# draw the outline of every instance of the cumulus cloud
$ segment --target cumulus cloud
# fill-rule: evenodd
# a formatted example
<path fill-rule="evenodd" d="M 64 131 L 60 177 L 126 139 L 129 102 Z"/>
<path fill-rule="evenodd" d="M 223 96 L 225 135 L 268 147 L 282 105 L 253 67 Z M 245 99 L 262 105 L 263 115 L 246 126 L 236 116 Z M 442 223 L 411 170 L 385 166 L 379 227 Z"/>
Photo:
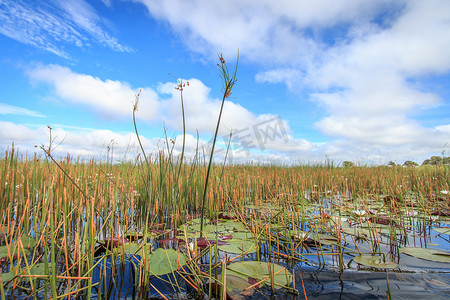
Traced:
<path fill-rule="evenodd" d="M 229 57 L 235 54 L 238 47 L 245 60 L 256 64 L 261 69 L 255 77 L 257 83 L 284 83 L 291 91 L 299 92 L 304 102 L 304 95 L 309 93 L 309 99 L 324 113 L 314 125 L 317 130 L 329 138 L 328 149 L 320 146 L 322 153 L 345 151 L 350 148 L 366 154 L 372 151 L 388 152 L 395 147 L 411 153 L 436 152 L 449 139 L 448 134 L 439 129 L 446 128 L 447 123 L 432 129 L 425 127 L 420 120 L 422 110 L 438 109 L 444 100 L 437 94 L 422 85 L 422 78 L 445 75 L 450 71 L 450 38 L 450 2 L 445 0 L 420 1 L 402 0 L 366 1 L 362 0 L 280 1 L 208 1 L 194 0 L 187 4 L 180 0 L 134 0 L 145 5 L 152 17 L 167 22 L 191 50 L 207 56 L 221 50 Z"/>
<path fill-rule="evenodd" d="M 35 84 L 44 84 L 49 87 L 53 98 L 57 98 L 76 106 L 81 104 L 88 109 L 94 110 L 98 115 L 112 119 L 123 118 L 131 114 L 132 105 L 136 92 L 140 90 L 138 110 L 135 115 L 143 121 L 160 124 L 164 123 L 169 129 L 182 130 L 182 119 L 180 93 L 176 88 L 176 83 L 171 82 L 159 84 L 156 89 L 148 87 L 134 89 L 128 83 L 107 79 L 105 80 L 85 74 L 79 74 L 66 67 L 55 65 L 39 65 L 28 70 L 27 74 Z M 275 115 L 269 114 L 262 114 L 256 115 L 239 104 L 226 100 L 224 105 L 219 136 L 228 136 L 230 132 L 244 134 L 248 145 L 244 148 L 272 151 L 305 151 L 315 148 L 313 144 L 305 140 L 293 138 L 289 124 Z M 210 96 L 211 90 L 200 80 L 193 78 L 184 81 L 189 83 L 183 91 L 186 130 L 192 134 L 197 133 L 210 135 L 214 133 L 222 100 Z M 235 143 L 240 145 L 240 141 Z"/>
<path fill-rule="evenodd" d="M 85 158 L 105 159 L 109 146 L 117 154 L 116 159 L 121 159 L 136 158 L 139 152 L 136 135 L 131 132 L 122 134 L 113 132 L 109 130 L 103 130 L 83 128 L 72 128 L 57 126 L 52 126 L 53 149 L 52 153 L 56 156 L 63 156 L 68 154 Z M 26 152 L 31 153 L 35 152 L 43 154 L 39 147 L 43 146 L 47 149 L 49 140 L 49 127 L 41 125 L 26 125 L 9 122 L 0 121 L 0 147 L 3 152 L 13 145 L 20 150 L 22 154 Z M 149 153 L 157 149 L 158 139 L 148 139 L 144 137 L 140 137 L 144 147 Z"/>
<path fill-rule="evenodd" d="M 105 80 L 85 74 L 75 73 L 69 68 L 58 65 L 39 65 L 27 71 L 27 74 L 33 82 L 46 84 L 51 88 L 54 95 L 64 101 L 78 105 L 80 104 L 94 110 L 101 116 L 112 119 L 130 116 L 132 109 L 134 100 L 138 89 L 132 89 L 128 83 L 112 80 Z M 158 95 L 152 89 L 144 88 L 140 100 L 140 106 L 139 113 L 142 118 L 149 119 L 154 119 L 158 111 Z"/>
<path fill-rule="evenodd" d="M 95 159 L 104 160 L 114 154 L 114 161 L 134 160 L 142 154 L 135 133 L 131 132 L 117 133 L 107 130 L 68 127 L 60 125 L 52 125 L 52 155 L 59 158 L 69 155 L 86 159 Z M 0 131 L 0 150 L 4 153 L 7 149 L 11 149 L 12 145 L 23 154 L 39 153 L 37 154 L 44 155 L 40 147 L 48 148 L 50 129 L 43 125 L 26 125 L 0 121 L 0 127 L 4 130 Z M 173 138 L 174 144 L 171 139 L 149 138 L 139 136 L 147 155 L 156 156 L 159 151 L 167 152 L 167 143 L 169 143 L 169 150 L 175 158 L 181 154 L 182 142 L 182 134 Z M 196 158 L 201 159 L 210 155 L 212 140 L 198 138 L 190 134 L 186 134 L 185 141 L 185 153 L 186 161 L 191 162 Z M 284 156 L 270 151 L 255 153 L 245 149 L 231 147 L 227 155 L 227 163 L 236 163 L 252 161 L 275 161 L 272 159 Z M 223 162 L 226 154 L 226 147 L 221 139 L 215 148 L 214 157 L 217 162 Z"/>
<path fill-rule="evenodd" d="M 102 18 L 100 18 L 93 7 L 87 2 L 83 0 L 54 0 L 42 2 L 38 1 L 6 0 L 0 2 L 0 33 L 25 44 L 31 45 L 59 56 L 66 57 L 70 56 L 65 49 L 66 45 L 81 47 L 89 46 L 92 43 L 98 43 L 119 52 L 130 52 L 130 48 L 122 44 L 105 30 Z M 106 0 L 105 4 L 110 3 Z"/>
<path fill-rule="evenodd" d="M 145 5 L 152 17 L 168 22 L 192 50 L 208 55 L 222 50 L 228 57 L 235 54 L 237 48 L 241 48 L 241 53 L 248 59 L 257 62 L 270 63 L 288 63 L 294 61 L 305 61 L 316 56 L 323 46 L 315 41 L 315 34 L 322 34 L 324 30 L 337 24 L 352 22 L 362 22 L 376 15 L 386 4 L 394 1 L 364 1 L 360 0 L 342 1 L 325 0 L 321 1 L 294 1 L 285 0 L 279 1 L 263 0 L 258 2 L 233 0 L 224 2 L 219 0 L 205 1 L 197 0 L 187 3 L 180 0 L 134 0 Z"/>

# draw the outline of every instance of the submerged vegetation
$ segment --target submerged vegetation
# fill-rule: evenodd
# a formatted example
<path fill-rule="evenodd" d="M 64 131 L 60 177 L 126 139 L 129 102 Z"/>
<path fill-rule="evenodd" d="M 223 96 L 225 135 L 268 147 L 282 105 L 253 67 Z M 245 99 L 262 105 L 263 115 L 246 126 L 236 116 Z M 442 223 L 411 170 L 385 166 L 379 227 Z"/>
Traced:
<path fill-rule="evenodd" d="M 207 157 L 199 152 L 191 159 L 173 156 L 173 144 L 168 139 L 165 150 L 142 154 L 144 158 L 122 163 L 76 160 L 69 156 L 56 161 L 51 154 L 51 146 L 43 149 L 47 157 L 24 158 L 12 147 L 0 161 L 0 208 L 1 213 L 0 234 L 0 292 L 2 299 L 11 298 L 50 299 L 175 298 L 179 297 L 237 299 L 277 296 L 305 298 L 348 299 L 352 297 L 378 299 L 410 294 L 422 298 L 444 299 L 449 296 L 450 250 L 450 201 L 449 188 L 450 168 L 444 164 L 411 168 L 381 166 L 375 167 L 336 167 L 329 165 L 278 166 L 274 165 L 233 165 L 212 163 L 213 150 Z M 235 73 L 229 76 L 222 56 L 219 66 L 224 81 L 235 82 Z M 232 86 L 224 84 L 224 99 L 230 95 Z"/>

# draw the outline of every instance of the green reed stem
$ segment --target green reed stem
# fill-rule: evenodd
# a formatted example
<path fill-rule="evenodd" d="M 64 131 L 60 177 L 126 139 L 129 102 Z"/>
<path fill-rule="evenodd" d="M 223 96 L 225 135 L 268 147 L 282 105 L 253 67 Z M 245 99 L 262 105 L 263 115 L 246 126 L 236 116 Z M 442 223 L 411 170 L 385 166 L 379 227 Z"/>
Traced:
<path fill-rule="evenodd" d="M 203 235 L 204 219 L 204 212 L 207 195 L 208 183 L 211 168 L 215 146 L 219 128 L 224 105 L 225 99 L 229 97 L 232 89 L 237 80 L 236 75 L 237 75 L 237 71 L 239 56 L 239 50 L 238 52 L 237 61 L 235 70 L 231 78 L 225 61 L 223 58 L 222 54 L 219 54 L 220 64 L 218 64 L 222 79 L 224 87 L 224 92 L 221 104 L 218 120 L 216 126 L 213 142 L 211 149 L 207 171 L 204 186 L 203 196 L 202 203 L 201 212 L 201 216 L 200 237 L 204 236 Z"/>

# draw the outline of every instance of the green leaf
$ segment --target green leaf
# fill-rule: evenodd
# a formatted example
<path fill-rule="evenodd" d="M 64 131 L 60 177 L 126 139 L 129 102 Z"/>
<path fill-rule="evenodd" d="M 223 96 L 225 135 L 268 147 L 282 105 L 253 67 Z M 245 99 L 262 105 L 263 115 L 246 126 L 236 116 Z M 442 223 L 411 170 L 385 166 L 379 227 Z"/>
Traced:
<path fill-rule="evenodd" d="M 230 299 L 237 300 L 242 299 L 246 299 L 254 294 L 255 290 L 253 287 L 249 288 L 252 285 L 248 281 L 240 277 L 233 275 L 226 274 L 225 278 L 226 282 L 226 290 L 227 298 Z M 222 275 L 220 273 L 217 277 L 217 281 L 216 284 L 221 284 L 222 279 Z"/>
<path fill-rule="evenodd" d="M 154 275 L 159 276 L 171 273 L 179 268 L 179 266 L 184 266 L 187 261 L 185 255 L 182 253 L 173 249 L 166 250 L 162 248 L 158 248 L 150 254 L 147 260 L 147 265 L 151 274 Z"/>
<path fill-rule="evenodd" d="M 387 262 L 383 262 L 383 258 L 381 256 L 363 255 L 359 255 L 361 256 L 356 256 L 353 260 L 359 264 L 366 266 L 375 268 L 388 269 L 393 269 L 398 267 L 398 264 L 389 261 Z"/>
<path fill-rule="evenodd" d="M 438 250 L 431 249 L 418 247 L 405 247 L 400 249 L 400 253 L 401 252 L 408 255 L 426 260 L 434 261 L 437 262 L 450 263 L 450 253 Z"/>
<path fill-rule="evenodd" d="M 11 271 L 7 273 L 2 273 L 1 275 L 3 283 L 4 284 L 9 281 L 13 279 L 15 275 L 14 272 L 15 271 Z"/>
<path fill-rule="evenodd" d="M 34 247 L 38 244 L 38 240 L 35 239 L 28 236 L 21 236 L 21 241 L 24 247 L 29 249 Z"/>
<path fill-rule="evenodd" d="M 252 233 L 248 231 L 237 231 L 228 233 L 232 235 L 232 239 L 237 240 L 254 240 L 254 237 Z"/>
<path fill-rule="evenodd" d="M 227 267 L 227 274 L 237 276 L 242 278 L 248 281 L 249 277 L 254 278 L 258 281 L 264 280 L 262 284 L 271 285 L 271 278 L 273 277 L 274 288 L 278 289 L 286 285 L 289 285 L 292 281 L 292 273 L 285 268 L 279 265 L 271 263 L 254 261 L 244 261 L 231 264 Z M 273 275 L 269 275 L 270 272 Z"/>
<path fill-rule="evenodd" d="M 254 242 L 243 240 L 238 240 L 230 239 L 232 240 L 227 240 L 228 245 L 223 245 L 217 247 L 224 252 L 236 254 L 247 253 L 255 253 L 258 248 L 258 247 Z"/>
<path fill-rule="evenodd" d="M 8 250 L 8 246 L 1 246 L 0 249 L 0 258 L 8 258 Z M 18 254 L 18 249 L 17 244 L 13 243 L 12 246 L 9 247 L 10 248 L 10 252 L 13 258 Z M 20 255 L 28 255 L 29 253 L 30 252 L 26 249 L 25 248 L 23 252 L 22 250 L 19 251 Z"/>

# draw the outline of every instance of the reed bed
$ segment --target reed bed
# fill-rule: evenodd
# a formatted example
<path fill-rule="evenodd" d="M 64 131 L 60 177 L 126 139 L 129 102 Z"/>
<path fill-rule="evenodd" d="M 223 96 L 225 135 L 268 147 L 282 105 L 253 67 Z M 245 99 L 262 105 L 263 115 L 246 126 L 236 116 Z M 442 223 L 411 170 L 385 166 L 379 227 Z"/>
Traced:
<path fill-rule="evenodd" d="M 99 242 L 115 237 L 131 237 L 133 232 L 147 242 L 159 240 L 155 234 L 161 228 L 167 233 L 178 229 L 189 220 L 200 217 L 207 166 L 201 159 L 184 162 L 180 169 L 177 159 L 161 151 L 149 156 L 147 162 L 104 163 L 93 161 L 75 160 L 69 156 L 55 163 L 44 157 L 24 158 L 16 149 L 10 149 L 1 160 L 0 201 L 2 216 L 0 226 L 1 246 L 6 246 L 7 252 L 2 261 L 2 274 L 13 274 L 3 281 L 2 297 L 24 295 L 36 297 L 67 298 L 79 296 L 90 298 L 93 289 L 107 294 L 108 289 L 98 287 L 106 282 L 92 280 L 95 268 L 114 277 L 125 256 L 114 250 L 98 257 Z M 210 170 L 210 187 L 205 198 L 205 217 L 210 227 L 224 213 L 243 223 L 258 247 L 257 259 L 261 261 L 283 261 L 288 263 L 308 262 L 345 269 L 344 254 L 356 255 L 361 253 L 398 255 L 399 241 L 394 234 L 388 241 L 377 232 L 377 222 L 369 223 L 367 245 L 358 245 L 358 235 L 345 236 L 339 220 L 331 222 L 330 216 L 353 215 L 353 222 L 365 227 L 366 223 L 357 212 L 384 208 L 392 223 L 425 235 L 432 226 L 423 221 L 417 229 L 412 218 L 399 214 L 419 207 L 425 218 L 450 208 L 448 197 L 440 192 L 449 190 L 449 168 L 444 166 L 410 167 L 361 167 L 343 168 L 315 165 L 310 166 L 212 165 Z M 186 236 L 185 242 L 175 248 L 182 249 L 188 256 L 187 266 L 177 276 L 183 276 L 195 291 L 204 291 L 205 278 L 217 278 L 215 273 L 227 270 L 221 265 L 228 263 L 217 252 L 209 254 L 209 271 L 202 270 L 199 260 L 206 252 L 192 256 L 188 246 L 193 237 Z M 136 262 L 138 275 L 134 293 L 143 296 L 149 286 L 151 274 L 143 266 Z M 320 235 L 309 243 L 296 233 L 301 232 L 327 234 L 339 241 L 328 246 L 320 242 Z M 171 284 L 175 286 L 178 279 L 172 279 Z M 212 244 L 209 251 L 218 251 Z M 382 247 L 391 247 L 385 252 Z M 306 205 L 314 204 L 312 209 Z"/>

